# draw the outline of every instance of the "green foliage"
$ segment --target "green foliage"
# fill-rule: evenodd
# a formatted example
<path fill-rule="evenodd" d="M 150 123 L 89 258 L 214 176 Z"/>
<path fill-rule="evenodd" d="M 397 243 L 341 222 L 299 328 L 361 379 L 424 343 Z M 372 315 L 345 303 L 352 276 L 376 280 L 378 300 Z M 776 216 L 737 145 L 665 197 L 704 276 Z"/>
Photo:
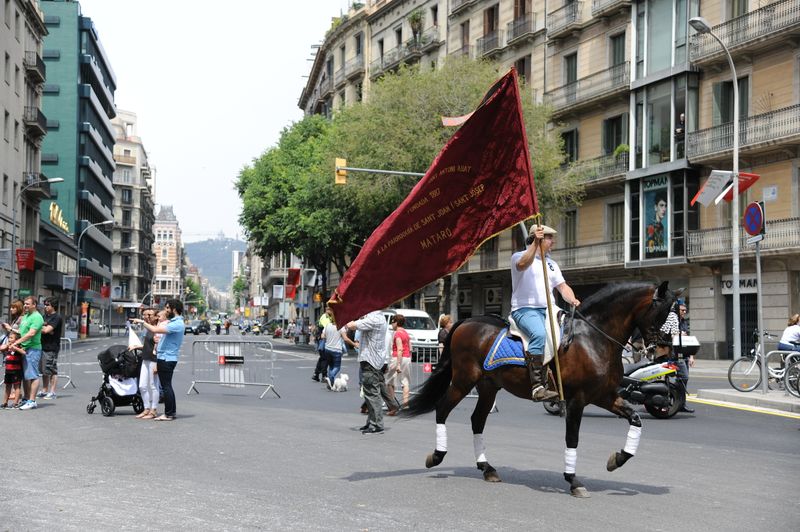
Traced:
<path fill-rule="evenodd" d="M 408 13 L 407 20 L 412 31 L 412 35 L 416 41 L 422 32 L 422 28 L 424 20 L 424 13 L 423 8 L 419 7 Z"/>
<path fill-rule="evenodd" d="M 234 295 L 235 301 L 235 306 L 239 307 L 241 303 L 241 298 L 242 294 L 247 287 L 246 281 L 242 276 L 237 276 L 233 283 L 232 287 L 232 291 Z"/>
<path fill-rule="evenodd" d="M 184 297 L 185 306 L 193 306 L 197 308 L 197 315 L 203 315 L 208 308 L 202 291 L 202 287 L 191 278 L 185 278 L 185 285 L 186 289 Z"/>
<path fill-rule="evenodd" d="M 622 153 L 629 153 L 630 149 L 628 144 L 619 144 L 615 149 L 613 153 L 614 158 L 615 157 L 619 157 Z"/>
<path fill-rule="evenodd" d="M 446 62 L 441 69 L 400 68 L 373 83 L 366 101 L 341 109 L 331 122 L 318 115 L 307 116 L 283 130 L 279 142 L 241 171 L 236 186 L 243 203 L 240 221 L 262 257 L 289 251 L 308 260 L 308 265 L 324 272 L 332 262 L 342 274 L 365 240 L 408 194 L 420 178 L 378 174 L 349 173 L 347 186 L 334 186 L 334 157 L 344 157 L 352 167 L 408 171 L 424 173 L 444 145 L 457 129 L 442 127 L 441 116 L 463 116 L 476 108 L 488 89 L 501 74 L 494 63 L 454 59 Z M 523 108 L 541 210 L 563 208 L 579 200 L 581 188 L 575 176 L 559 169 L 564 157 L 562 142 L 549 126 L 549 110 L 532 102 L 532 91 L 522 87 Z"/>

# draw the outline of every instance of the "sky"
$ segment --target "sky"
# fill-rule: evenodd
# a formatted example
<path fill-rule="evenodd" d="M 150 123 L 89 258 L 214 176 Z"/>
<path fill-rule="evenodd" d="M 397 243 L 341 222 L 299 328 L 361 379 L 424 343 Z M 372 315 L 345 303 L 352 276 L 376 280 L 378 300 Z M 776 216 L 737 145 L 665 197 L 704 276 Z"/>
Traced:
<path fill-rule="evenodd" d="M 281 130 L 303 117 L 297 103 L 312 65 L 312 45 L 320 43 L 333 18 L 347 9 L 349 0 L 228 0 L 224 2 L 177 0 L 80 0 L 82 14 L 92 19 L 117 79 L 116 108 L 137 113 L 137 130 L 147 152 L 151 167 L 156 169 L 156 204 L 173 206 L 186 243 L 213 238 L 221 232 L 227 237 L 245 238 L 237 219 L 242 207 L 233 185 L 241 169 L 277 143 Z"/>

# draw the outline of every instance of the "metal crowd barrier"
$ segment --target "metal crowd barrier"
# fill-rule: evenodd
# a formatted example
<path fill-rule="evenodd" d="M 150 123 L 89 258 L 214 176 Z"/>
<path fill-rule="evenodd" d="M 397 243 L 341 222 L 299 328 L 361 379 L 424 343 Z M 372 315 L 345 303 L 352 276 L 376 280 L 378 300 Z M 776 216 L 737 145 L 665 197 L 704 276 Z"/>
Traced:
<path fill-rule="evenodd" d="M 414 390 L 428 379 L 439 360 L 439 352 L 438 347 L 434 348 L 415 348 L 412 358 L 409 377 L 411 393 L 415 393 Z M 474 389 L 465 397 L 477 398 L 477 393 Z"/>
<path fill-rule="evenodd" d="M 187 395 L 193 390 L 199 394 L 196 384 L 216 384 L 231 387 L 260 386 L 266 387 L 259 397 L 260 400 L 270 391 L 280 398 L 275 386 L 274 365 L 276 356 L 272 342 L 268 341 L 204 340 L 196 340 L 192 346 L 192 359 L 191 364 L 192 382 Z"/>
<path fill-rule="evenodd" d="M 73 388 L 77 388 L 72 379 L 72 340 L 63 336 L 60 340 L 60 349 L 58 359 L 58 366 L 59 372 L 57 376 L 60 379 L 67 379 L 67 382 L 63 385 L 62 389 L 66 389 L 70 384 Z M 62 371 L 66 368 L 65 372 Z"/>

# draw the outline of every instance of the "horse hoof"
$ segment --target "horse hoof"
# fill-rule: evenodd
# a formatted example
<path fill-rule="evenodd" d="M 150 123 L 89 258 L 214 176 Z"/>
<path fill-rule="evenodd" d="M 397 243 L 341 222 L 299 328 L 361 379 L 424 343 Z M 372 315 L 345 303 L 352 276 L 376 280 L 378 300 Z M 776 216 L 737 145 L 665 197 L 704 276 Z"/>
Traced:
<path fill-rule="evenodd" d="M 571 494 L 573 497 L 580 498 L 590 498 L 590 495 L 588 491 L 585 487 L 581 486 L 581 487 L 572 488 L 571 490 Z"/>
<path fill-rule="evenodd" d="M 499 476 L 495 470 L 490 470 L 492 471 L 488 471 L 484 472 L 484 480 L 488 482 L 497 483 L 502 482 L 501 478 Z"/>
<path fill-rule="evenodd" d="M 441 464 L 445 455 L 445 452 L 437 451 L 433 451 L 435 452 L 430 454 L 426 456 L 425 464 L 426 468 L 431 468 Z"/>
<path fill-rule="evenodd" d="M 607 471 L 611 472 L 618 468 L 616 457 L 617 453 L 615 452 L 610 455 L 610 456 L 607 462 Z"/>

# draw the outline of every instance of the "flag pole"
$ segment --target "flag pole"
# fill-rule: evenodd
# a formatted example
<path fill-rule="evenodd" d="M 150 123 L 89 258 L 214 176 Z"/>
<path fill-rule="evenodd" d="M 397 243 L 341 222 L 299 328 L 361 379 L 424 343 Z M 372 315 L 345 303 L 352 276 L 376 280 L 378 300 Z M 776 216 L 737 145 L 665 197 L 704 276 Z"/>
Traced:
<path fill-rule="evenodd" d="M 547 303 L 547 317 L 553 350 L 553 356 L 555 361 L 557 386 L 559 395 L 559 400 L 562 405 L 560 409 L 561 414 L 564 415 L 565 411 L 563 407 L 564 399 L 563 385 L 562 381 L 555 330 L 552 318 L 553 312 L 549 281 L 544 251 L 540 241 L 539 248 L 543 271 L 543 278 L 545 286 L 545 291 Z M 541 213 L 537 214 L 537 227 L 541 229 Z"/>

